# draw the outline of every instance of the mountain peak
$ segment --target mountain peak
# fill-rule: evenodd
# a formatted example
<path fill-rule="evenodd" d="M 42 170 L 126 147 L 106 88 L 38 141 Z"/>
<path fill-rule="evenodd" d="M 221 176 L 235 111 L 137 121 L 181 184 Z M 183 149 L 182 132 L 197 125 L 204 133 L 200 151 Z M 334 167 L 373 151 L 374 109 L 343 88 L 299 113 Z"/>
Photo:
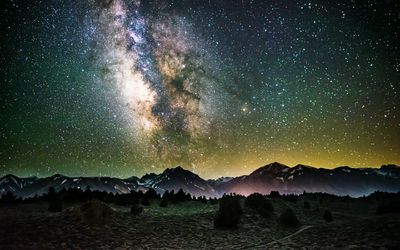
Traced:
<path fill-rule="evenodd" d="M 298 170 L 307 169 L 315 169 L 314 167 L 302 164 L 299 164 L 295 166 L 292 168 Z"/>
<path fill-rule="evenodd" d="M 54 179 L 57 178 L 65 177 L 65 176 L 58 173 L 53 175 L 50 177 Z"/>
<path fill-rule="evenodd" d="M 15 175 L 11 174 L 6 174 L 8 175 L 4 175 L 3 177 L 0 177 L 0 179 L 4 179 L 15 178 L 19 179 L 19 177 Z"/>
<path fill-rule="evenodd" d="M 178 166 L 174 168 L 168 168 L 163 171 L 163 174 L 174 173 L 189 173 L 194 174 L 190 171 L 185 169 L 180 166 Z"/>
<path fill-rule="evenodd" d="M 285 165 L 278 162 L 275 162 L 271 163 L 259 168 L 250 174 L 251 175 L 263 174 L 267 173 L 274 174 L 286 171 L 289 167 Z"/>

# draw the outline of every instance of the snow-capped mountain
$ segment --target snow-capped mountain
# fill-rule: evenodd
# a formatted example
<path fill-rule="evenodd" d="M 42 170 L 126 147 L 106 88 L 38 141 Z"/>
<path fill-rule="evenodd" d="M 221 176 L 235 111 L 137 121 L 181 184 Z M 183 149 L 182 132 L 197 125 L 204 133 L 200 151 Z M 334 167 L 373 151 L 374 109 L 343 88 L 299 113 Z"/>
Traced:
<path fill-rule="evenodd" d="M 149 188 L 153 188 L 155 190 L 159 193 L 163 193 L 167 190 L 174 190 L 175 192 L 182 188 L 184 191 L 189 193 L 195 196 L 203 196 L 203 195 L 211 197 L 218 196 L 218 192 L 206 181 L 190 171 L 186 170 L 179 166 L 175 168 L 169 168 L 159 175 L 155 174 L 146 174 L 139 180 L 139 184 Z"/>
<path fill-rule="evenodd" d="M 10 174 L 0 178 L 0 194 L 5 193 L 9 191 L 14 192 L 14 193 L 30 185 L 38 180 L 38 178 L 36 177 L 21 178 Z"/>
<path fill-rule="evenodd" d="M 69 177 L 57 174 L 52 176 L 38 179 L 30 184 L 23 187 L 15 191 L 15 194 L 22 197 L 32 197 L 36 195 L 41 195 L 48 192 L 50 187 L 54 187 L 57 192 L 63 189 L 76 188 L 85 190 L 89 185 L 92 190 L 96 190 L 109 192 L 114 193 L 127 193 L 134 190 L 138 187 L 136 179 L 129 179 L 125 180 L 116 178 L 106 177 Z"/>
<path fill-rule="evenodd" d="M 266 194 L 276 190 L 282 193 L 300 193 L 304 191 L 311 192 L 323 192 L 341 195 L 360 196 L 369 194 L 375 191 L 400 192 L 400 167 L 395 165 L 385 165 L 379 168 L 351 168 L 346 166 L 333 169 L 316 168 L 304 165 L 299 165 L 291 167 L 275 162 L 262 167 L 247 175 L 236 177 L 224 177 L 214 180 L 205 180 L 193 173 L 180 167 L 170 168 L 159 174 L 151 173 L 139 178 L 134 176 L 124 179 L 108 177 L 68 177 L 59 174 L 44 178 L 31 177 L 27 178 L 20 178 L 9 174 L 0 179 L 0 194 L 10 191 L 21 197 L 29 197 L 46 193 L 50 187 L 54 187 L 57 191 L 70 188 L 86 189 L 88 185 L 93 190 L 97 190 L 115 193 L 127 193 L 133 190 L 145 190 L 152 188 L 161 194 L 168 190 L 173 190 L 177 191 L 182 188 L 186 192 L 196 196 L 203 196 L 214 197 L 221 196 L 225 193 L 234 193 L 246 195 L 256 192 Z"/>
<path fill-rule="evenodd" d="M 311 192 L 323 192 L 341 195 L 360 196 L 368 194 L 378 190 L 382 191 L 395 192 L 400 191 L 400 168 L 394 165 L 384 166 L 378 169 L 370 168 L 365 168 L 361 169 L 346 167 L 340 167 L 333 169 L 328 169 L 316 168 L 304 165 L 298 165 L 291 168 L 285 165 L 276 162 L 267 165 L 256 170 L 249 175 L 234 178 L 230 181 L 224 183 L 219 186 L 219 191 L 223 193 L 236 193 L 246 195 L 256 192 L 266 194 L 272 191 L 277 190 L 283 193 L 293 193 L 298 194 L 304 191 Z"/>

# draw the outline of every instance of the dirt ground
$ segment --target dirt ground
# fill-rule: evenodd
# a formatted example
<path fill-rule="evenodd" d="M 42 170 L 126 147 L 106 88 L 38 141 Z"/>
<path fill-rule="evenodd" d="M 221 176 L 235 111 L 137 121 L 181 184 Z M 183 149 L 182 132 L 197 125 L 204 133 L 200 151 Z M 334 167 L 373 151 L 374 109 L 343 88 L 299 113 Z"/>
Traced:
<path fill-rule="evenodd" d="M 252 210 L 245 209 L 238 229 L 230 230 L 217 230 L 213 228 L 213 218 L 218 205 L 205 204 L 198 202 L 186 202 L 178 204 L 171 204 L 166 208 L 160 208 L 155 200 L 149 207 L 144 207 L 144 212 L 136 216 L 129 214 L 130 208 L 112 205 L 113 213 L 109 220 L 100 224 L 90 224 L 77 220 L 72 211 L 82 204 L 66 205 L 62 213 L 48 213 L 46 203 L 10 205 L 0 207 L 0 249 L 183 249 L 397 249 L 400 244 L 400 214 L 374 215 L 373 205 L 363 204 L 319 204 L 311 202 L 311 209 L 305 209 L 301 200 L 296 204 L 274 199 L 275 215 L 269 219 L 262 218 Z M 292 228 L 284 227 L 277 222 L 277 217 L 282 210 L 288 206 L 293 208 L 302 223 L 300 227 Z M 333 212 L 334 222 L 326 223 L 321 217 L 326 207 Z"/>

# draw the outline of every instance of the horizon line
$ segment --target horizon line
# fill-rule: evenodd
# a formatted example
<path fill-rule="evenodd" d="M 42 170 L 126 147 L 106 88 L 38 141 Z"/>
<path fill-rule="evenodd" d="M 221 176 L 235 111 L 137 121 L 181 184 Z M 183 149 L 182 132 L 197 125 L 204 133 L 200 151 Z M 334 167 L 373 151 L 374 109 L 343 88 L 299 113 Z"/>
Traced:
<path fill-rule="evenodd" d="M 173 167 L 168 167 L 163 170 L 159 173 L 160 174 L 169 169 L 174 169 L 181 168 L 186 171 L 188 171 L 196 175 L 205 180 L 216 180 L 223 177 L 230 178 L 235 178 L 243 176 L 249 175 L 259 169 L 273 164 L 278 164 L 286 167 L 293 168 L 298 166 L 302 166 L 317 169 L 335 170 L 335 169 L 347 167 L 353 169 L 379 169 L 384 166 L 393 166 L 400 167 L 400 165 L 395 164 L 391 163 L 384 164 L 380 166 L 366 167 L 353 167 L 345 165 L 332 168 L 316 167 L 300 163 L 293 166 L 291 166 L 278 162 L 272 162 L 265 165 L 256 168 L 250 172 L 251 173 L 235 176 L 220 176 L 216 178 L 202 178 L 199 174 L 180 165 Z M 0 177 L 0 179 L 10 175 L 19 178 L 30 178 L 34 177 L 41 178 L 46 178 L 58 175 L 70 178 L 79 178 L 83 177 L 90 178 L 95 178 L 104 177 L 108 178 L 127 179 L 134 177 L 141 179 L 146 175 L 151 174 L 158 174 L 153 172 L 147 172 L 140 177 L 135 175 L 131 175 L 125 178 L 121 177 L 101 175 L 95 176 L 87 176 L 83 175 L 79 176 L 72 176 L 65 174 L 61 174 L 58 172 L 53 174 L 41 177 L 34 175 L 23 177 L 10 173 L 4 175 Z"/>

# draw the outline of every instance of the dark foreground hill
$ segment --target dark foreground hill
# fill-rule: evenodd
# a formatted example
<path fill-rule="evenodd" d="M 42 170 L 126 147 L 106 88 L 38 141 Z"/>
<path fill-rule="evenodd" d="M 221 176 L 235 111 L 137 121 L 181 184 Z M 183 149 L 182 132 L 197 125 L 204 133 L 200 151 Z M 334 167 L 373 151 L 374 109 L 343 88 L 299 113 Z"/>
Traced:
<path fill-rule="evenodd" d="M 64 189 L 75 188 L 86 189 L 88 185 L 93 190 L 104 191 L 114 193 L 128 193 L 132 190 L 145 190 L 151 188 L 162 194 L 167 190 L 182 190 L 196 196 L 218 197 L 226 193 L 234 193 L 246 195 L 256 192 L 263 194 L 268 194 L 272 191 L 288 194 L 297 194 L 305 192 L 322 192 L 340 195 L 360 196 L 367 195 L 375 191 L 394 192 L 400 191 L 400 167 L 395 165 L 385 165 L 379 168 L 360 168 L 340 167 L 333 169 L 324 169 L 301 165 L 291 167 L 275 162 L 260 168 L 248 175 L 232 178 L 225 177 L 214 180 L 204 180 L 196 174 L 179 167 L 168 169 L 159 174 L 147 174 L 140 178 L 134 176 L 126 179 L 106 177 L 68 177 L 59 174 L 44 178 L 31 177 L 23 179 L 13 175 L 6 175 L 0 179 L 0 194 L 10 191 L 21 197 L 31 197 L 46 193 L 50 187 L 54 187 L 57 191 Z"/>
<path fill-rule="evenodd" d="M 48 203 L 41 201 L 32 203 L 0 204 L 0 249 L 398 249 L 400 242 L 400 213 L 375 214 L 380 203 L 380 197 L 361 198 L 357 199 L 345 197 L 331 197 L 327 195 L 313 195 L 307 194 L 298 196 L 297 203 L 283 198 L 270 198 L 274 211 L 269 217 L 263 217 L 257 211 L 242 205 L 243 211 L 237 229 L 215 229 L 212 223 L 219 205 L 210 201 L 193 201 L 169 203 L 167 207 L 160 207 L 160 199 L 150 200 L 150 204 L 143 207 L 142 213 L 138 215 L 130 213 L 131 207 L 109 203 L 86 210 L 85 203 L 64 203 L 62 212 L 48 212 Z M 279 215 L 289 207 L 301 223 L 293 228 L 280 224 Z M 326 210 L 330 210 L 334 221 L 328 222 L 323 218 Z M 242 204 L 247 203 L 241 197 Z"/>

